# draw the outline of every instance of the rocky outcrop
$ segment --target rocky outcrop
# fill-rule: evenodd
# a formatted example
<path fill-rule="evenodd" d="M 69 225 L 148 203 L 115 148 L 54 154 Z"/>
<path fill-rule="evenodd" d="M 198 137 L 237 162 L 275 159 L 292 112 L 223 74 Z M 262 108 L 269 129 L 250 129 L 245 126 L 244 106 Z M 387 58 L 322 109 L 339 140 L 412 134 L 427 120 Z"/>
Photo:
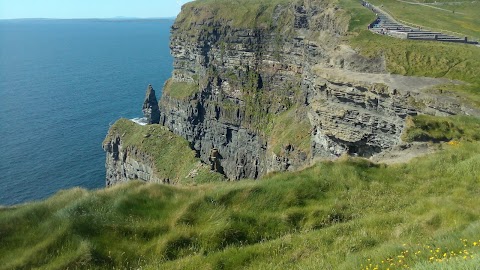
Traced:
<path fill-rule="evenodd" d="M 120 119 L 111 126 L 107 135 L 103 143 L 103 148 L 106 153 L 106 186 L 110 186 L 130 180 L 139 180 L 157 183 L 180 184 L 186 184 L 203 182 L 222 181 L 224 176 L 211 170 L 209 166 L 203 163 L 196 157 L 196 153 L 184 139 L 174 134 L 165 127 L 157 124 L 146 125 L 142 125 L 127 119 Z"/>
<path fill-rule="evenodd" d="M 334 157 L 346 153 L 359 156 L 369 157 L 377 153 L 393 147 L 401 143 L 401 135 L 405 127 L 405 120 L 407 116 L 413 116 L 419 114 L 427 114 L 439 116 L 445 116 L 457 114 L 479 114 L 476 110 L 466 107 L 460 102 L 454 98 L 422 90 L 449 81 L 443 79 L 423 78 L 419 77 L 415 78 L 397 75 L 360 73 L 336 69 L 328 69 L 315 67 L 316 74 L 313 80 L 307 83 L 309 88 L 306 103 L 309 110 L 308 115 L 313 128 L 312 137 L 312 146 L 313 156 Z"/>
<path fill-rule="evenodd" d="M 121 134 L 114 134 L 108 141 L 104 142 L 103 150 L 107 153 L 105 166 L 106 168 L 106 187 L 113 186 L 113 185 L 131 180 L 141 180 L 149 182 L 162 183 L 167 181 L 164 179 L 160 179 L 156 176 L 153 163 L 150 156 L 143 151 L 140 151 L 134 147 L 125 147 L 122 145 Z"/>
<path fill-rule="evenodd" d="M 160 112 L 157 99 L 153 87 L 150 85 L 148 85 L 145 98 L 142 109 L 143 114 L 146 119 L 147 124 L 158 124 L 159 122 L 160 116 Z"/>

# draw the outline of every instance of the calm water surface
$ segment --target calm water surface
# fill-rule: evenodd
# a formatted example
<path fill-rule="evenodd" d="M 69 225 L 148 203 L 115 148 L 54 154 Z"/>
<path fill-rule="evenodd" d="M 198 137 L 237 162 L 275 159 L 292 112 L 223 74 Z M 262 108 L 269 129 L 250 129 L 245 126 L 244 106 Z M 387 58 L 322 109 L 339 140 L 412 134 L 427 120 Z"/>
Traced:
<path fill-rule="evenodd" d="M 8 205 L 46 198 L 59 190 L 79 186 L 91 189 L 103 187 L 105 175 L 104 161 L 105 157 L 101 145 L 110 124 L 120 117 L 133 118 L 141 115 L 141 107 L 147 85 L 151 83 L 159 94 L 164 82 L 171 74 L 172 59 L 169 53 L 169 31 L 173 20 L 107 21 L 72 20 L 44 20 L 40 21 L 0 21 L 0 205 Z"/>

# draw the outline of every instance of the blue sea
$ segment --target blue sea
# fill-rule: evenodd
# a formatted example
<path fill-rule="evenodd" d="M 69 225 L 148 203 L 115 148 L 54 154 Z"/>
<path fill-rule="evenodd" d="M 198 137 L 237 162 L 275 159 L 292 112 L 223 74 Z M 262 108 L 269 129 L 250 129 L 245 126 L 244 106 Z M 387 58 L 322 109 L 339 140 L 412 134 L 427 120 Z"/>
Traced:
<path fill-rule="evenodd" d="M 121 117 L 130 118 L 140 117 L 143 100 L 148 84 L 152 84 L 158 96 L 165 81 L 172 73 L 172 60 L 169 50 L 169 37 L 172 20 L 16 20 L 12 21 L 0 21 L 0 205 L 12 205 L 46 198 L 60 190 L 78 186 L 90 189 L 102 188 L 105 184 L 105 154 L 102 149 L 102 142 L 111 124 Z"/>

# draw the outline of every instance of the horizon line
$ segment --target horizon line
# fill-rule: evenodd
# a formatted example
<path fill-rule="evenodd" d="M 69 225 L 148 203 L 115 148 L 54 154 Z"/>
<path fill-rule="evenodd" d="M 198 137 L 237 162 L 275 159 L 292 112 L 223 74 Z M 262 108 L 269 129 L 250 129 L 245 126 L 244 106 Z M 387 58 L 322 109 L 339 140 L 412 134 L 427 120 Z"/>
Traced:
<path fill-rule="evenodd" d="M 177 16 L 165 17 L 124 17 L 120 16 L 118 17 L 114 17 L 94 18 L 96 17 L 88 18 L 45 18 L 41 17 L 35 18 L 11 18 L 1 19 L 0 17 L 0 21 L 4 21 L 25 20 L 120 20 L 149 20 L 170 19 L 175 19 L 176 17 Z"/>

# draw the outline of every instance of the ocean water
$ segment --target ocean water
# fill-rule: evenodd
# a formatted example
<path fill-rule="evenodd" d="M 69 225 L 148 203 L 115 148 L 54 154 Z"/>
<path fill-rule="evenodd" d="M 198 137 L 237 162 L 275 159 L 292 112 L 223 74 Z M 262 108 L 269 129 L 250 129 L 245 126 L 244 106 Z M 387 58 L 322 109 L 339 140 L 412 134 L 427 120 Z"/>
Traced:
<path fill-rule="evenodd" d="M 172 20 L 103 21 L 87 20 L 27 20 L 23 21 L 0 21 L 0 205 L 11 205 L 45 198 L 60 190 L 78 186 L 90 189 L 105 187 L 104 153 L 101 146 L 110 125 L 120 117 L 133 118 L 142 116 L 141 108 L 147 85 L 152 84 L 158 96 L 165 81 L 172 72 L 172 60 L 169 50 L 169 37 Z"/>

